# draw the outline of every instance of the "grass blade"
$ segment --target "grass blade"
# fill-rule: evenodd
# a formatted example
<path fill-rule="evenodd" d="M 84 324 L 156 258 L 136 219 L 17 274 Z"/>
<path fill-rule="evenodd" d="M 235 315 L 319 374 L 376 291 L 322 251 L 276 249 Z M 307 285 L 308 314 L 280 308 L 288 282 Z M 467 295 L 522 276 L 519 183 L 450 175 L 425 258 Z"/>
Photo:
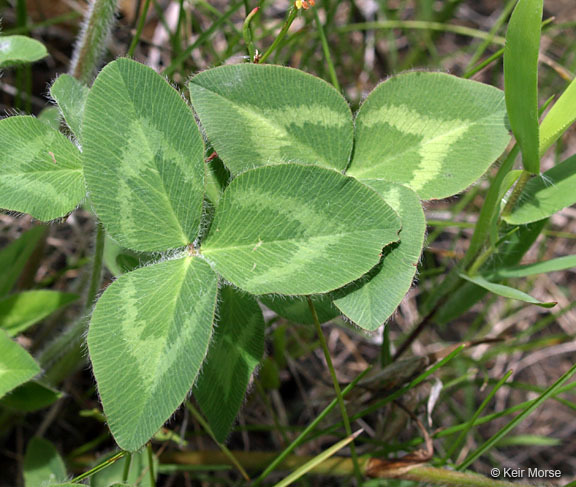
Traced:
<path fill-rule="evenodd" d="M 256 480 L 255 485 L 259 485 L 266 477 L 271 472 L 286 459 L 291 452 L 297 447 L 303 443 L 305 438 L 338 404 L 338 400 L 336 397 L 299 435 L 281 454 L 274 459 Z M 356 385 L 360 380 L 364 378 L 371 368 L 367 368 L 362 372 L 349 384 L 342 390 L 342 397 L 345 397 Z"/>
<path fill-rule="evenodd" d="M 470 466 L 472 463 L 483 455 L 493 447 L 513 429 L 517 426 L 525 419 L 536 409 L 549 398 L 555 394 L 562 385 L 576 373 L 576 363 L 553 384 L 545 391 L 530 405 L 498 432 L 478 448 L 470 455 L 458 466 L 458 470 L 463 470 Z"/>
<path fill-rule="evenodd" d="M 504 55 L 504 71 L 506 104 L 511 127 L 514 134 L 522 150 L 524 168 L 532 174 L 539 174 L 539 159 L 538 92 L 538 61 L 543 5 L 543 0 L 519 0 L 509 22 Z"/>
<path fill-rule="evenodd" d="M 460 276 L 464 279 L 472 283 L 493 293 L 506 298 L 519 300 L 546 308 L 550 308 L 558 304 L 555 302 L 542 302 L 519 290 L 502 284 L 493 283 L 478 275 L 472 276 L 461 274 Z"/>
<path fill-rule="evenodd" d="M 308 472 L 343 448 L 350 443 L 364 431 L 361 429 L 352 434 L 340 441 L 300 467 L 287 477 L 273 487 L 286 487 L 296 481 Z"/>
<path fill-rule="evenodd" d="M 447 459 L 451 458 L 458 449 L 474 425 L 474 424 L 482 412 L 489 403 L 500 388 L 508 379 L 512 375 L 513 371 L 509 371 L 501 378 L 475 412 L 458 437 L 452 444 L 448 450 L 445 457 Z"/>

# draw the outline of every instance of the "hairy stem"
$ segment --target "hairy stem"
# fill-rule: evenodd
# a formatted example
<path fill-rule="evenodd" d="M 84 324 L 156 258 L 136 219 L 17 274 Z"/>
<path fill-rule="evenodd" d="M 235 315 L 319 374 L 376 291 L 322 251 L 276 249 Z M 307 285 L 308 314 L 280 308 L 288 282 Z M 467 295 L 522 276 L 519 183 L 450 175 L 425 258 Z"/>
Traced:
<path fill-rule="evenodd" d="M 106 46 L 106 42 L 111 29 L 115 21 L 115 13 L 118 0 L 93 0 L 90 5 L 77 43 L 74 50 L 70 70 L 70 74 L 85 84 L 90 84 L 95 74 Z"/>
<path fill-rule="evenodd" d="M 529 180 L 533 177 L 533 174 L 527 171 L 523 170 L 502 212 L 502 216 L 508 216 L 512 211 L 516 205 L 521 195 L 521 194 Z"/>

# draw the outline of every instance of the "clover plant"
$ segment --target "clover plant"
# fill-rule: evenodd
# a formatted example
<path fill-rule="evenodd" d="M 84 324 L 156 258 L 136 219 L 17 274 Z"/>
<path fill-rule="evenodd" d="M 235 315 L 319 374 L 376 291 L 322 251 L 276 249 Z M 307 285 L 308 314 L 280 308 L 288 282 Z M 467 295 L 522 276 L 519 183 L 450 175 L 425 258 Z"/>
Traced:
<path fill-rule="evenodd" d="M 110 237 L 124 249 L 156 255 L 149 264 L 121 275 L 102 294 L 93 308 L 87 339 L 90 358 L 108 424 L 120 448 L 135 451 L 147 442 L 192 391 L 220 442 L 226 438 L 264 348 L 264 323 L 257 299 L 278 308 L 278 298 L 297 302 L 300 296 L 321 296 L 330 310 L 327 317 L 340 313 L 361 328 L 373 331 L 388 319 L 411 286 L 424 242 L 425 221 L 420 200 L 448 197 L 472 185 L 504 150 L 510 139 L 503 93 L 494 87 L 440 73 L 412 72 L 386 79 L 368 96 L 355 118 L 346 100 L 325 81 L 295 69 L 271 65 L 242 64 L 209 69 L 193 77 L 189 84 L 191 106 L 164 78 L 147 67 L 129 59 L 119 59 L 104 67 L 90 89 L 66 74 L 58 78 L 50 90 L 71 132 L 72 140 L 32 117 L 16 116 L 0 121 L 0 148 L 3 153 L 0 184 L 0 206 L 46 221 L 64 216 L 82 203 L 94 211 Z M 207 194 L 207 184 L 212 176 L 204 137 L 231 174 L 218 191 Z"/>
<path fill-rule="evenodd" d="M 34 358 L 13 338 L 52 313 L 80 299 L 77 294 L 37 289 L 10 294 L 28 259 L 47 233 L 40 227 L 30 230 L 0 252 L 0 395 L 4 405 L 27 413 L 53 404 L 62 394 L 53 388 L 61 354 L 77 365 L 84 336 L 106 422 L 119 448 L 134 453 L 156 435 L 190 393 L 200 408 L 216 441 L 226 441 L 265 349 L 264 305 L 292 321 L 317 325 L 340 315 L 355 328 L 371 333 L 387 322 L 413 284 L 426 238 L 425 202 L 459 194 L 478 181 L 507 148 L 507 155 L 492 179 L 465 255 L 421 306 L 422 320 L 395 353 L 398 359 L 427 322 L 445 323 L 465 312 L 488 292 L 545 307 L 555 306 L 501 283 L 506 279 L 570 268 L 576 263 L 573 255 L 519 266 L 520 260 L 541 232 L 549 216 L 575 202 L 576 156 L 572 155 L 545 172 L 540 171 L 540 159 L 576 119 L 576 82 L 572 81 L 540 122 L 545 107 L 539 106 L 538 73 L 543 7 L 542 0 L 519 0 L 510 19 L 504 50 L 504 90 L 442 73 L 414 71 L 395 75 L 378 84 L 354 114 L 339 89 L 312 75 L 288 67 L 261 64 L 276 49 L 300 9 L 313 7 L 315 2 L 295 2 L 277 39 L 263 54 L 256 51 L 249 26 L 258 8 L 247 15 L 243 32 L 252 63 L 224 65 L 191 76 L 184 95 L 151 68 L 125 57 L 106 64 L 93 81 L 115 14 L 117 0 L 94 1 L 76 47 L 70 72 L 57 78 L 49 89 L 59 117 L 14 115 L 0 120 L 0 207 L 48 222 L 63 218 L 81 206 L 92 212 L 98 224 L 95 255 L 103 257 L 114 279 L 99 295 L 101 261 L 95 257 L 85 315 Z M 148 486 L 155 483 L 151 449 L 128 458 L 117 452 L 75 481 L 93 475 L 91 485 L 108 485 L 120 477 L 134 484 L 149 470 Z M 42 437 L 30 440 L 23 463 L 25 485 L 67 481 L 66 468 L 56 449 Z M 0 36 L 0 69 L 44 59 L 48 52 L 41 43 L 22 36 Z M 335 372 L 320 332 L 348 437 L 321 455 L 353 439 Z M 398 385 L 414 374 L 398 372 L 405 362 L 397 362 L 383 373 L 401 376 Z M 459 465 L 466 467 L 491 447 L 488 441 Z M 144 26 L 141 21 L 127 53 L 132 56 Z M 542 400 L 574 372 L 574 367 L 534 403 Z M 316 11 L 324 52 L 330 62 L 329 49 Z M 257 484 L 283 459 L 282 454 L 260 475 Z M 511 169 L 521 154 L 523 170 Z M 172 73 L 185 51 L 164 72 Z M 445 456 L 453 457 L 462 435 Z M 339 86 L 334 68 L 330 63 L 333 85 Z M 494 445 L 506 433 L 502 430 L 491 440 Z M 351 457 L 358 470 L 356 454 L 351 442 Z"/>

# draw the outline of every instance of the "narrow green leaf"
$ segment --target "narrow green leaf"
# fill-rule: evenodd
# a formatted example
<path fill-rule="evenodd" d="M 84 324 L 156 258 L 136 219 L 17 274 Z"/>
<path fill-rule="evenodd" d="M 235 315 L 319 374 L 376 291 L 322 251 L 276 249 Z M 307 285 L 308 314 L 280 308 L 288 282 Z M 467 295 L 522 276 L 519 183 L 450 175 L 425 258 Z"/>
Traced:
<path fill-rule="evenodd" d="M 124 247 L 142 251 L 153 251 L 184 246 L 194 241 L 198 234 L 204 194 L 204 178 L 203 143 L 192 112 L 178 92 L 171 87 L 165 79 L 150 68 L 129 59 L 118 59 L 105 67 L 98 76 L 87 98 L 82 129 L 86 181 L 94 208 L 112 237 Z"/>
<path fill-rule="evenodd" d="M 509 141 L 503 93 L 494 87 L 440 73 L 411 72 L 393 77 L 382 83 L 371 93 L 361 107 L 356 119 L 356 140 L 353 159 L 348 174 L 361 179 L 380 179 L 404 184 L 414 190 L 422 199 L 443 198 L 457 193 L 465 189 L 480 177 L 504 150 Z"/>
<path fill-rule="evenodd" d="M 538 62 L 543 6 L 543 0 L 519 0 L 511 16 L 508 27 L 504 55 L 504 76 L 506 105 L 511 127 L 521 149 L 524 168 L 534 174 L 538 174 L 540 165 L 539 152 L 538 95 Z"/>
<path fill-rule="evenodd" d="M 81 139 L 82 124 L 86 99 L 90 91 L 88 87 L 73 77 L 67 74 L 61 74 L 52 85 L 50 89 L 50 94 L 57 103 L 68 126 L 78 139 Z"/>
<path fill-rule="evenodd" d="M 46 221 L 61 217 L 75 209 L 85 195 L 80 156 L 78 149 L 63 135 L 39 120 L 29 116 L 15 116 L 0 120 L 0 207 L 10 210 L 27 213 L 40 220 Z"/>
<path fill-rule="evenodd" d="M 293 296 L 270 295 L 268 296 L 260 296 L 259 299 L 262 303 L 280 316 L 293 322 L 302 324 L 313 325 L 314 321 L 312 317 L 307 299 L 303 297 Z M 320 323 L 324 323 L 330 321 L 342 313 L 333 305 L 333 295 L 315 295 L 311 297 L 319 319 Z"/>
<path fill-rule="evenodd" d="M 221 158 L 234 174 L 259 166 L 287 162 L 309 163 L 344 170 L 348 164 L 353 142 L 353 121 L 350 109 L 346 101 L 331 85 L 320 79 L 295 69 L 273 65 L 237 64 L 207 70 L 192 78 L 189 87 L 192 102 L 210 141 Z"/>
<path fill-rule="evenodd" d="M 492 275 L 496 278 L 517 278 L 569 269 L 576 267 L 576 255 L 570 255 L 530 264 L 522 265 L 506 268 L 499 269 Z"/>
<path fill-rule="evenodd" d="M 25 487 L 37 487 L 51 485 L 56 482 L 64 482 L 67 478 L 67 472 L 63 460 L 52 443 L 40 437 L 34 437 L 29 441 L 25 454 L 23 466 L 23 474 Z"/>
<path fill-rule="evenodd" d="M 42 225 L 38 225 L 25 232 L 16 240 L 12 242 L 0 251 L 0 297 L 7 295 L 12 289 L 17 281 L 29 258 L 36 248 L 43 237 L 46 233 L 47 227 Z"/>
<path fill-rule="evenodd" d="M 14 35 L 12 36 L 0 36 L 0 68 L 4 68 L 15 65 L 34 62 L 44 58 L 49 55 L 43 44 L 36 40 L 22 35 Z"/>
<path fill-rule="evenodd" d="M 540 155 L 542 156 L 546 151 L 576 120 L 576 80 L 572 80 L 567 88 L 552 107 L 540 125 Z"/>
<path fill-rule="evenodd" d="M 33 412 L 44 408 L 52 404 L 62 397 L 62 393 L 43 383 L 35 380 L 31 380 L 17 387 L 0 400 L 0 405 L 21 412 Z"/>
<path fill-rule="evenodd" d="M 523 292 L 509 286 L 504 285 L 491 282 L 480 276 L 469 276 L 465 274 L 461 274 L 462 278 L 472 283 L 493 293 L 506 298 L 518 300 L 537 305 L 546 308 L 550 308 L 556 305 L 556 302 L 542 302 Z"/>
<path fill-rule="evenodd" d="M 75 301 L 80 297 L 76 294 L 45 290 L 35 290 L 33 291 L 27 291 L 15 294 L 0 300 L 0 328 L 3 328 L 10 336 L 14 336 L 40 321 L 59 309 L 60 309 Z"/>
<path fill-rule="evenodd" d="M 337 290 L 334 303 L 344 314 L 359 326 L 368 330 L 375 330 L 385 322 L 395 310 L 411 287 L 423 247 L 426 228 L 425 216 L 418 195 L 408 188 L 402 185 L 381 180 L 366 180 L 363 182 L 379 193 L 390 206 L 399 213 L 402 223 L 402 229 L 400 233 L 400 241 L 385 249 L 380 263 L 365 277 L 343 289 L 344 296 Z"/>
<path fill-rule="evenodd" d="M 39 373 L 40 369 L 32 357 L 19 345 L 15 342 L 2 330 L 0 330 L 0 398 L 13 389 L 29 380 Z"/>
<path fill-rule="evenodd" d="M 222 196 L 209 234 L 202 248 L 202 252 L 224 278 L 241 288 L 254 294 L 312 294 L 330 291 L 358 278 L 377 264 L 383 247 L 399 238 L 400 221 L 395 213 L 376 192 L 356 180 L 331 169 L 293 164 L 282 164 L 262 167 L 245 172 L 232 181 Z"/>
<path fill-rule="evenodd" d="M 546 218 L 566 207 L 576 203 L 576 193 L 574 189 L 576 185 L 576 154 L 541 175 L 534 177 L 526 184 L 519 201 L 512 213 L 504 218 L 508 223 L 515 225 L 522 225 Z"/>
<path fill-rule="evenodd" d="M 255 368 L 259 364 L 264 352 L 264 333 L 265 325 L 261 310 L 255 299 L 228 286 L 220 290 L 219 318 L 209 352 L 194 390 L 194 395 L 208 422 L 218 442 L 223 443 L 228 435 L 240 408 L 251 376 Z"/>
<path fill-rule="evenodd" d="M 502 268 L 516 266 L 541 233 L 548 220 L 542 220 L 527 225 L 518 227 L 518 231 L 515 232 L 508 237 L 498 253 L 480 270 L 488 275 Z M 435 323 L 444 324 L 449 322 L 460 316 L 483 298 L 488 292 L 486 289 L 479 287 L 470 282 L 463 282 L 447 299 L 434 316 Z"/>
<path fill-rule="evenodd" d="M 196 258 L 188 257 L 151 265 L 123 275 L 107 288 L 97 303 L 92 316 L 87 340 L 92 364 L 104 410 L 111 431 L 119 446 L 127 451 L 136 451 L 151 438 L 181 403 L 192 386 L 208 350 L 215 310 L 217 290 L 217 278 L 206 263 Z"/>

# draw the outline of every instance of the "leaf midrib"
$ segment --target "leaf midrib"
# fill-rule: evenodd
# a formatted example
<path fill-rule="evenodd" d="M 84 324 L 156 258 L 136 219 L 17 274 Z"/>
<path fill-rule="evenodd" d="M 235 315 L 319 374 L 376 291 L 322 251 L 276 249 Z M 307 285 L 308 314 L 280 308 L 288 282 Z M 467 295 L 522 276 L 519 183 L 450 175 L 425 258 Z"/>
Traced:
<path fill-rule="evenodd" d="M 347 237 L 351 235 L 360 235 L 372 233 L 381 229 L 374 229 L 372 230 L 364 230 L 360 231 L 356 230 L 344 233 L 336 233 L 324 235 L 318 235 L 312 236 L 306 239 L 301 239 L 297 240 L 293 238 L 278 239 L 263 241 L 260 240 L 252 242 L 248 244 L 225 246 L 210 248 L 210 247 L 202 249 L 204 254 L 208 254 L 220 252 L 225 252 L 229 250 L 240 250 L 246 248 L 252 248 L 260 242 L 261 242 L 261 246 L 272 244 L 288 242 L 300 242 L 304 241 L 309 242 L 315 240 L 343 237 Z M 387 228 L 382 230 L 384 230 L 388 232 L 393 231 L 393 228 Z M 395 240 L 388 242 L 391 243 Z"/>

